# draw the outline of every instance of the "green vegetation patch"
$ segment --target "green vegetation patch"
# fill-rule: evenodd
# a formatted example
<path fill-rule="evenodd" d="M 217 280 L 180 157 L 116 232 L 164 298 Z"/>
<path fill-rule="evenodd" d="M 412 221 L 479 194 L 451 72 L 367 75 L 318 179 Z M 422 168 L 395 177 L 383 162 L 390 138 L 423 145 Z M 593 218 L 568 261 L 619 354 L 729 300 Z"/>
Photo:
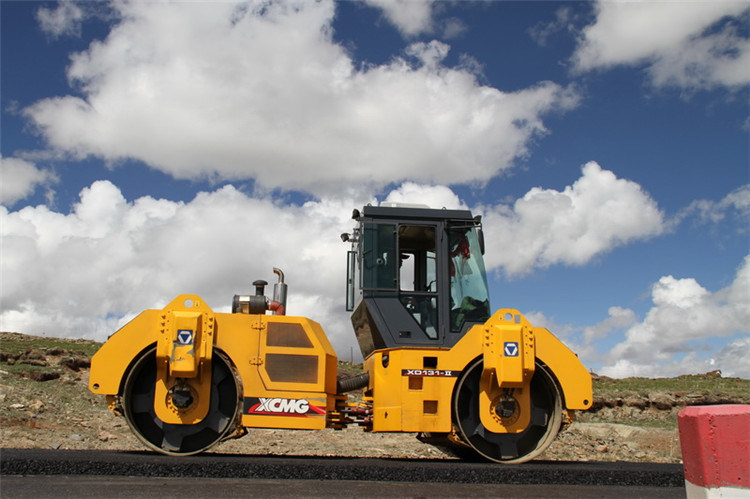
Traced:
<path fill-rule="evenodd" d="M 626 398 L 630 396 L 648 397 L 656 393 L 668 393 L 680 398 L 700 395 L 715 396 L 727 395 L 738 403 L 750 402 L 750 380 L 738 378 L 723 378 L 715 371 L 710 373 L 694 375 L 684 375 L 673 378 L 647 378 L 635 377 L 619 379 L 598 376 L 594 376 L 594 392 L 595 398 Z"/>
<path fill-rule="evenodd" d="M 37 381 L 47 381 L 58 378 L 63 374 L 63 370 L 58 367 L 48 366 L 27 365 L 27 364 L 18 363 L 16 364 L 2 364 L 2 370 L 10 374 Z"/>
<path fill-rule="evenodd" d="M 588 411 L 582 412 L 579 419 L 584 422 L 611 422 L 651 428 L 664 428 L 673 430 L 677 428 L 677 418 L 680 411 L 686 407 L 695 405 L 744 404 L 750 403 L 750 380 L 735 378 L 722 378 L 718 370 L 710 373 L 695 375 L 684 375 L 673 378 L 649 378 L 635 377 L 620 379 L 597 376 L 593 376 L 594 400 L 592 408 Z"/>
<path fill-rule="evenodd" d="M 91 340 L 75 339 L 51 338 L 6 332 L 0 332 L 0 352 L 11 355 L 18 355 L 30 350 L 39 350 L 46 353 L 55 350 L 64 350 L 74 355 L 92 356 L 102 344 Z"/>
<path fill-rule="evenodd" d="M 357 375 L 363 373 L 363 364 L 359 363 L 355 363 L 344 361 L 338 360 L 338 372 L 340 376 L 348 377 Z"/>

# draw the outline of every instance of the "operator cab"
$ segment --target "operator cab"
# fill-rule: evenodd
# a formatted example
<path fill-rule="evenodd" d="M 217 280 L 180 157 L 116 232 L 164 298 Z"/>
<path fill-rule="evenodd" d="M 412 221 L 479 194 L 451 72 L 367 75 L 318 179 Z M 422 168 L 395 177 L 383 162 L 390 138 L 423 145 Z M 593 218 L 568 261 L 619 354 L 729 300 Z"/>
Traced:
<path fill-rule="evenodd" d="M 483 253 L 483 240 L 480 217 L 473 217 L 469 210 L 451 210 L 389 205 L 385 206 L 365 206 L 362 211 L 355 210 L 352 218 L 359 223 L 352 234 L 342 234 L 342 240 L 353 242 L 348 255 L 347 290 L 347 310 L 353 311 L 351 319 L 364 358 L 375 350 L 407 346 L 451 348 L 472 325 L 485 323 L 491 314 Z"/>

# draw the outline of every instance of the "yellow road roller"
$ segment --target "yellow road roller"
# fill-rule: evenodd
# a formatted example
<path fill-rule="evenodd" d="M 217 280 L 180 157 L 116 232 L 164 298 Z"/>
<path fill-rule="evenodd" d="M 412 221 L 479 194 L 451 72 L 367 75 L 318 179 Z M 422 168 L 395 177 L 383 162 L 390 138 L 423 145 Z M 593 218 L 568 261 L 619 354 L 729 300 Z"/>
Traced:
<path fill-rule="evenodd" d="M 226 439 L 240 437 L 253 428 L 312 430 L 360 425 L 365 432 L 411 432 L 421 440 L 455 452 L 458 456 L 477 456 L 500 463 L 528 462 L 546 449 L 577 410 L 586 410 L 592 403 L 592 378 L 575 354 L 545 328 L 534 327 L 516 309 L 491 310 L 483 257 L 484 245 L 481 218 L 466 210 L 431 209 L 419 206 L 380 205 L 353 211 L 354 229 L 340 238 L 352 247 L 347 253 L 346 305 L 364 360 L 363 374 L 341 379 L 337 375 L 337 356 L 321 326 L 310 318 L 286 316 L 287 285 L 279 268 L 271 297 L 265 296 L 266 281 L 255 281 L 253 294 L 234 296 L 231 313 L 216 313 L 197 295 L 180 295 L 161 310 L 146 310 L 110 337 L 91 360 L 90 391 L 106 396 L 111 412 L 123 416 L 134 433 L 149 448 L 168 455 L 189 455 L 201 452 Z M 348 394 L 362 389 L 356 401 Z"/>

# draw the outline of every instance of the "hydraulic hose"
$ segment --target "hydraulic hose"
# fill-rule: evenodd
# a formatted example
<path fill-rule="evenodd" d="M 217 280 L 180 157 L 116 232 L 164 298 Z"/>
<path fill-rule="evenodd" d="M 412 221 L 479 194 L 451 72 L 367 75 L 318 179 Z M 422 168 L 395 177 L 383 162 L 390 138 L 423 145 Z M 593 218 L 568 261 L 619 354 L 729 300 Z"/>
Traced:
<path fill-rule="evenodd" d="M 369 382 L 369 372 L 368 372 L 350 377 L 337 380 L 337 393 L 340 394 L 348 392 L 362 388 L 367 386 Z"/>

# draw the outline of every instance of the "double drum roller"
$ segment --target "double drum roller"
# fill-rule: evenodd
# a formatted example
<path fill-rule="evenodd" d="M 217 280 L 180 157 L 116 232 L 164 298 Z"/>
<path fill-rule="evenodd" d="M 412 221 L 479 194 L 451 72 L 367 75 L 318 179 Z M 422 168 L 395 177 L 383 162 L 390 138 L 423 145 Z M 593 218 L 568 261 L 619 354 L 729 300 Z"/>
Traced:
<path fill-rule="evenodd" d="M 146 310 L 109 338 L 92 360 L 90 390 L 107 397 L 110 410 L 124 417 L 132 430 L 148 448 L 170 455 L 188 455 L 203 452 L 224 439 L 242 436 L 250 428 L 308 429 L 343 428 L 354 423 L 368 432 L 416 432 L 420 440 L 454 450 L 458 456 L 475 456 L 502 463 L 525 462 L 543 453 L 575 411 L 591 407 L 592 384 L 590 375 L 574 354 L 546 329 L 532 326 L 516 309 L 491 310 L 483 258 L 484 244 L 481 219 L 464 210 L 436 210 L 418 206 L 385 205 L 354 210 L 355 229 L 340 236 L 352 245 L 347 254 L 346 306 L 364 359 L 363 374 L 338 380 L 336 355 L 321 326 L 309 318 L 285 316 L 287 288 L 281 270 L 273 269 L 278 278 L 271 299 L 264 296 L 266 281 L 255 281 L 253 295 L 235 295 L 231 313 L 216 313 L 197 295 L 180 295 L 161 310 Z M 346 392 L 363 389 L 362 402 L 350 402 Z"/>

